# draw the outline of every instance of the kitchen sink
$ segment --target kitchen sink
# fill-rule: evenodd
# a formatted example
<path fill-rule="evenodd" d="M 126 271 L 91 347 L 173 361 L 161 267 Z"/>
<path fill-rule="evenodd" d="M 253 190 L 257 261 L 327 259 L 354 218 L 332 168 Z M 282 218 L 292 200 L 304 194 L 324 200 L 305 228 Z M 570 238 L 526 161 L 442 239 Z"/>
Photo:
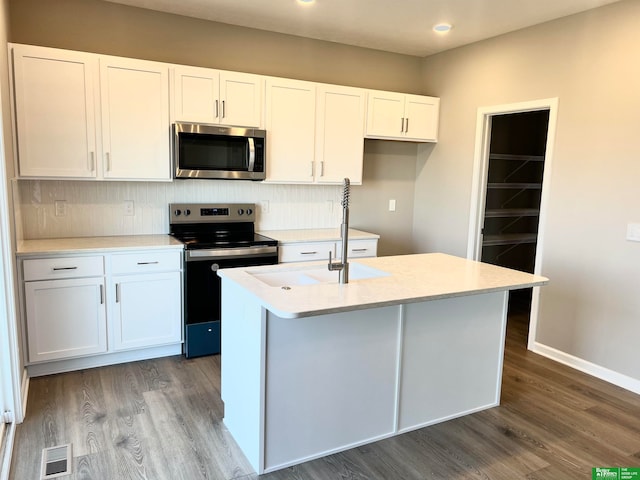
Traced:
<path fill-rule="evenodd" d="M 289 269 L 280 269 L 271 271 L 251 272 L 247 273 L 268 286 L 277 287 L 290 286 L 299 286 L 319 284 L 337 284 L 339 280 L 339 271 L 329 271 L 326 265 L 301 266 L 297 265 Z M 389 273 L 357 263 L 349 263 L 349 281 L 355 281 L 389 276 Z"/>

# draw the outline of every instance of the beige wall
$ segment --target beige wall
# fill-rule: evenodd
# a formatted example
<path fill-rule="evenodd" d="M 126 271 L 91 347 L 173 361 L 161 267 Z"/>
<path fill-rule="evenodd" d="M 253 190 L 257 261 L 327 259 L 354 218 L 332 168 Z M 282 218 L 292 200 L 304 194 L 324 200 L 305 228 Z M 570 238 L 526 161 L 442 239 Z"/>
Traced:
<path fill-rule="evenodd" d="M 421 93 L 420 69 L 421 61 L 418 57 L 408 56 L 320 41 L 200 20 L 95 0 L 10 0 L 11 41 L 169 62 L 323 82 L 413 93 Z"/>
<path fill-rule="evenodd" d="M 411 228 L 414 208 L 413 195 L 415 180 L 415 165 L 417 150 L 417 144 L 406 142 L 367 140 L 365 144 L 363 172 L 363 186 L 353 186 L 350 204 L 350 222 L 352 227 L 367 231 L 374 231 L 381 236 L 378 252 L 380 256 L 412 253 L 412 233 Z M 388 209 L 390 199 L 396 200 L 396 210 L 392 212 Z"/>
<path fill-rule="evenodd" d="M 416 248 L 425 251 L 440 251 L 466 255 L 477 108 L 554 97 L 559 99 L 558 120 L 549 194 L 546 235 L 541 245 L 543 249 L 542 273 L 552 280 L 542 291 L 537 342 L 557 350 L 578 364 L 583 360 L 631 378 L 640 391 L 640 363 L 637 356 L 637 340 L 640 336 L 640 243 L 625 241 L 627 222 L 640 222 L 640 212 L 638 196 L 640 181 L 640 97 L 638 86 L 640 75 L 640 1 L 629 0 L 434 56 L 424 60 L 423 80 L 427 89 L 442 98 L 440 141 L 433 150 L 422 155 L 418 162 L 415 202 L 414 233 Z"/>

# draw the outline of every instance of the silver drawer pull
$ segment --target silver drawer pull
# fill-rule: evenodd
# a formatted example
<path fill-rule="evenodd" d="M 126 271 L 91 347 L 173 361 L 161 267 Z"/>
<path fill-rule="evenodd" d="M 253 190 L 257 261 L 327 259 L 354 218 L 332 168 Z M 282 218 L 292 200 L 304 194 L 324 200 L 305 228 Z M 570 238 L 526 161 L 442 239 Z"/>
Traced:
<path fill-rule="evenodd" d="M 73 270 L 75 270 L 79 267 L 76 266 L 72 266 L 74 267 L 53 267 L 52 270 L 55 271 Z"/>
<path fill-rule="evenodd" d="M 101 305 L 104 304 L 104 287 L 101 283 L 100 288 L 100 303 Z"/>
<path fill-rule="evenodd" d="M 313 255 L 319 253 L 316 251 L 312 251 L 308 252 L 300 252 L 301 255 Z"/>
<path fill-rule="evenodd" d="M 150 261 L 148 262 L 137 262 L 138 265 L 148 265 L 157 264 L 160 262 L 156 261 Z"/>
<path fill-rule="evenodd" d="M 359 248 L 357 249 L 353 249 L 350 251 L 355 252 L 365 252 L 369 249 L 365 248 Z"/>

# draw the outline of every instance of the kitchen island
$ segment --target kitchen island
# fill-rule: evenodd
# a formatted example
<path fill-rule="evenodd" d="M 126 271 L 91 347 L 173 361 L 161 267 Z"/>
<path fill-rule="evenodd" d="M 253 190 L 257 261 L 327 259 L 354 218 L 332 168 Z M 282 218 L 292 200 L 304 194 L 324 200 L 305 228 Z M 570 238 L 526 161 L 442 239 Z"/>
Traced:
<path fill-rule="evenodd" d="M 338 284 L 338 272 L 326 272 L 326 263 L 318 262 L 222 270 L 222 392 L 225 409 L 224 422 L 256 471 L 264 473 L 499 405 L 508 294 L 508 290 L 545 285 L 547 278 L 442 254 L 423 254 L 351 260 L 350 284 Z"/>

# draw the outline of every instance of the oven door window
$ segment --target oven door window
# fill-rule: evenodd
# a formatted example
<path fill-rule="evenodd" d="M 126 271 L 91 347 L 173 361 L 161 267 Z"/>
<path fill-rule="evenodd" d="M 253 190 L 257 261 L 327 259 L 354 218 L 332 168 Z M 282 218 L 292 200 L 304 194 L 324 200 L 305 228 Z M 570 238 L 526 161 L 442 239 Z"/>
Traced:
<path fill-rule="evenodd" d="M 248 171 L 248 140 L 244 137 L 224 136 L 187 133 L 179 133 L 179 158 L 180 168 L 186 170 L 210 170 L 233 171 Z"/>

